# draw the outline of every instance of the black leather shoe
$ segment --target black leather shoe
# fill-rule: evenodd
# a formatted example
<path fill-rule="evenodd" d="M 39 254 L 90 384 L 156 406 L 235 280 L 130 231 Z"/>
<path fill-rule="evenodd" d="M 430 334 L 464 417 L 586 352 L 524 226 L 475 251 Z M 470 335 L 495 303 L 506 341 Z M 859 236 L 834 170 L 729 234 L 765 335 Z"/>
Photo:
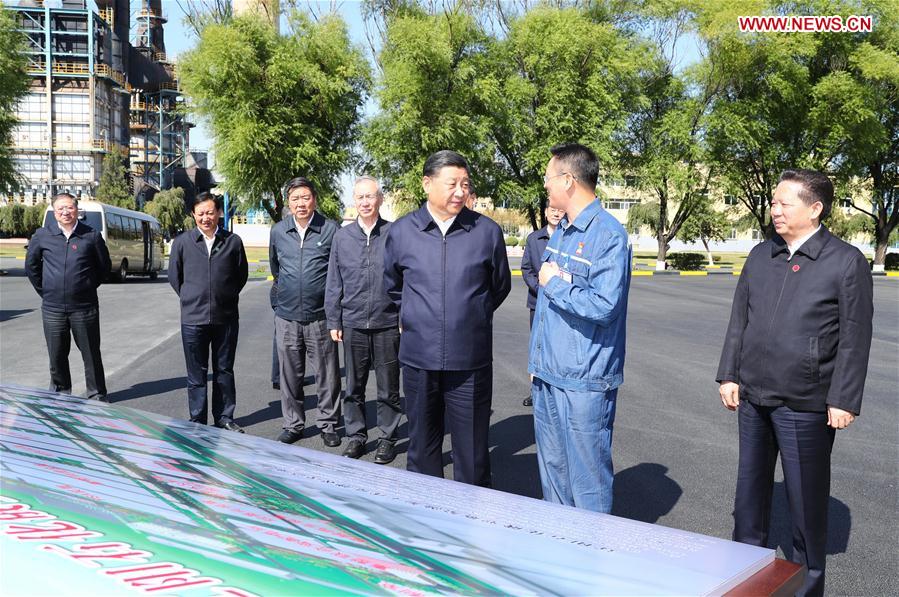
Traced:
<path fill-rule="evenodd" d="M 219 428 L 235 432 L 244 433 L 246 432 L 235 422 L 233 421 L 227 421 L 218 425 Z"/>
<path fill-rule="evenodd" d="M 325 446 L 330 447 L 336 447 L 341 444 L 341 440 L 336 432 L 322 432 L 322 439 Z"/>
<path fill-rule="evenodd" d="M 533 406 L 533 402 L 532 397 L 533 396 L 529 395 L 527 397 L 523 399 L 522 404 L 524 406 L 529 406 L 527 407 Z"/>
<path fill-rule="evenodd" d="M 357 438 L 351 438 L 348 442 L 348 444 L 342 454 L 342 456 L 350 458 L 357 459 L 361 457 L 364 451 L 364 441 Z"/>
<path fill-rule="evenodd" d="M 275 390 L 280 390 L 280 383 L 276 382 L 273 382 L 272 384 L 272 388 Z"/>
<path fill-rule="evenodd" d="M 277 441 L 288 444 L 292 444 L 298 441 L 302 438 L 302 430 L 297 431 L 293 430 L 286 429 L 281 432 L 282 433 L 278 436 Z"/>
<path fill-rule="evenodd" d="M 374 463 L 379 464 L 387 464 L 393 461 L 396 456 L 395 446 L 391 442 L 384 440 L 380 440 L 375 455 Z"/>

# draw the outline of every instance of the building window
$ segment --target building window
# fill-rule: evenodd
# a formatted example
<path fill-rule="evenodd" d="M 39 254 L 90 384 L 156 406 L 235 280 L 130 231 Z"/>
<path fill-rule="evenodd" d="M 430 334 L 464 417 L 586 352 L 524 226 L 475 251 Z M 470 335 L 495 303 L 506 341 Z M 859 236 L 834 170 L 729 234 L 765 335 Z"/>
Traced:
<path fill-rule="evenodd" d="M 629 210 L 632 206 L 640 203 L 640 201 L 638 200 L 620 199 L 616 198 L 603 202 L 605 209 L 610 210 Z"/>
<path fill-rule="evenodd" d="M 736 228 L 731 228 L 728 238 L 730 240 L 736 240 L 738 232 Z"/>
<path fill-rule="evenodd" d="M 847 197 L 840 200 L 840 206 L 844 208 L 851 208 L 852 206 L 852 199 L 848 197 Z"/>
<path fill-rule="evenodd" d="M 761 231 L 756 228 L 752 228 L 752 239 L 755 241 L 759 241 L 764 240 L 764 238 Z"/>
<path fill-rule="evenodd" d="M 730 206 L 738 205 L 740 203 L 739 202 L 738 198 L 734 195 L 724 195 L 724 201 L 725 205 Z"/>

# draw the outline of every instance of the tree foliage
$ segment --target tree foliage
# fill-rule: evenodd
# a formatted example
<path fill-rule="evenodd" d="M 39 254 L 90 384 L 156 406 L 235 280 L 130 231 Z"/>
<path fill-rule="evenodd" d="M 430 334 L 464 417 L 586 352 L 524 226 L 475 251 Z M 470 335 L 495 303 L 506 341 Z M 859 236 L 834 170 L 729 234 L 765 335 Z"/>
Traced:
<path fill-rule="evenodd" d="M 135 200 L 129 186 L 129 174 L 126 164 L 126 156 L 123 151 L 114 148 L 103 157 L 100 180 L 96 192 L 97 201 L 110 205 L 131 209 L 135 209 Z"/>
<path fill-rule="evenodd" d="M 169 238 L 176 236 L 179 232 L 187 228 L 186 223 L 193 222 L 188 213 L 185 204 L 185 196 L 184 189 L 176 187 L 156 193 L 153 200 L 144 205 L 144 211 L 156 218 Z"/>
<path fill-rule="evenodd" d="M 17 189 L 20 183 L 20 178 L 16 171 L 12 156 L 12 132 L 18 121 L 15 111 L 18 101 L 27 92 L 29 81 L 26 69 L 27 65 L 27 56 L 24 52 L 26 47 L 24 35 L 16 30 L 16 24 L 11 12 L 6 10 L 0 5 L 0 191 Z"/>
<path fill-rule="evenodd" d="M 422 165 L 427 156 L 438 149 L 453 148 L 470 159 L 475 187 L 481 195 L 491 195 L 496 203 L 523 210 L 535 228 L 545 200 L 542 177 L 551 146 L 562 141 L 579 141 L 593 147 L 606 167 L 614 162 L 614 136 L 624 124 L 636 68 L 630 40 L 608 23 L 595 21 L 588 12 L 575 9 L 537 8 L 508 19 L 508 34 L 502 37 L 488 32 L 470 12 L 460 10 L 461 2 L 455 9 L 432 13 L 412 10 L 406 5 L 396 13 L 386 12 L 386 37 L 378 61 L 383 71 L 375 93 L 382 111 L 368 122 L 363 140 L 373 171 L 384 178 L 390 188 L 401 189 L 423 200 L 420 182 Z"/>
<path fill-rule="evenodd" d="M 210 24 L 203 28 L 198 45 L 179 60 L 179 73 L 185 92 L 192 101 L 194 110 L 209 123 L 215 139 L 216 168 L 224 175 L 224 188 L 241 198 L 246 206 L 261 203 L 275 221 L 280 220 L 283 203 L 281 187 L 290 178 L 301 175 L 310 178 L 318 187 L 320 209 L 333 218 L 339 213 L 338 176 L 351 165 L 363 101 L 369 87 L 370 71 L 361 51 L 351 44 L 345 23 L 334 14 L 314 22 L 303 13 L 294 12 L 289 15 L 289 34 L 279 36 L 272 27 L 253 17 L 238 17 L 225 24 Z"/>

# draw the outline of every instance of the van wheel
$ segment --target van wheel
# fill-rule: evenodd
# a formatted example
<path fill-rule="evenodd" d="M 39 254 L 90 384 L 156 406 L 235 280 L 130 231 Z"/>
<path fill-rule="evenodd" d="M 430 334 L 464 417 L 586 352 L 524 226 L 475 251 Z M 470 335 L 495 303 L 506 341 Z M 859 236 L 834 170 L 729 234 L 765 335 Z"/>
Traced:
<path fill-rule="evenodd" d="M 125 282 L 128 274 L 128 263 L 126 258 L 120 264 L 119 268 L 117 272 L 116 277 L 119 282 Z"/>
<path fill-rule="evenodd" d="M 158 272 L 154 271 L 153 271 L 148 274 L 150 280 L 156 280 L 158 277 Z"/>

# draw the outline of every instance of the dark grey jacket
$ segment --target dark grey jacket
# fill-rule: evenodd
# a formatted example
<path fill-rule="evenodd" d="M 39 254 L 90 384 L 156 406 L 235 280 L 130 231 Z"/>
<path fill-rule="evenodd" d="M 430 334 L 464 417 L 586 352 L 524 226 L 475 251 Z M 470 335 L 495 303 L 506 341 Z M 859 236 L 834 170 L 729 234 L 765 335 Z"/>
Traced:
<path fill-rule="evenodd" d="M 320 321 L 325 318 L 324 299 L 330 254 L 333 238 L 338 229 L 337 224 L 315 211 L 309 223 L 302 245 L 294 217 L 290 216 L 273 226 L 271 231 L 269 256 L 271 269 L 274 280 L 273 300 L 276 316 L 286 320 L 304 322 Z"/>
<path fill-rule="evenodd" d="M 41 297 L 43 310 L 57 312 L 71 312 L 87 310 L 98 306 L 97 288 L 111 270 L 110 255 L 100 232 L 79 221 L 68 240 L 54 220 L 44 227 L 37 230 L 30 240 L 26 257 L 25 270 L 30 282 Z"/>
<path fill-rule="evenodd" d="M 332 243 L 325 299 L 325 306 L 328 328 L 333 330 L 348 327 L 359 329 L 380 329 L 398 326 L 398 308 L 388 297 L 384 288 L 384 243 L 391 223 L 379 218 L 368 239 L 357 220 L 338 230 Z"/>
<path fill-rule="evenodd" d="M 233 233 L 220 229 L 216 232 L 210 255 L 207 251 L 202 232 L 197 229 L 182 232 L 172 243 L 168 269 L 168 280 L 179 297 L 181 306 L 181 320 L 182 324 L 197 325 L 222 324 L 238 318 L 238 306 L 239 296 L 248 279 L 248 264 L 241 238 Z"/>
<path fill-rule="evenodd" d="M 528 288 L 527 307 L 532 310 L 536 309 L 536 304 L 539 287 L 539 271 L 542 265 L 543 254 L 549 241 L 550 237 L 547 227 L 545 226 L 538 230 L 533 232 L 528 235 L 521 263 L 521 269 L 523 280 Z"/>
<path fill-rule="evenodd" d="M 740 384 L 740 398 L 764 406 L 786 406 L 795 410 L 822 412 L 830 405 L 859 415 L 862 400 L 872 336 L 873 286 L 869 265 L 863 253 L 822 228 L 798 249 L 791 260 L 786 242 L 778 236 L 753 248 L 745 263 L 738 283 L 717 376 L 718 382 L 729 381 Z"/>
<path fill-rule="evenodd" d="M 458 215 L 444 238 L 425 206 L 393 223 L 385 242 L 385 287 L 389 296 L 401 309 L 402 336 L 399 357 L 402 364 L 425 370 L 473 370 L 492 364 L 492 330 L 493 314 L 511 291 L 511 277 L 501 228 L 487 217 L 465 208 Z"/>

